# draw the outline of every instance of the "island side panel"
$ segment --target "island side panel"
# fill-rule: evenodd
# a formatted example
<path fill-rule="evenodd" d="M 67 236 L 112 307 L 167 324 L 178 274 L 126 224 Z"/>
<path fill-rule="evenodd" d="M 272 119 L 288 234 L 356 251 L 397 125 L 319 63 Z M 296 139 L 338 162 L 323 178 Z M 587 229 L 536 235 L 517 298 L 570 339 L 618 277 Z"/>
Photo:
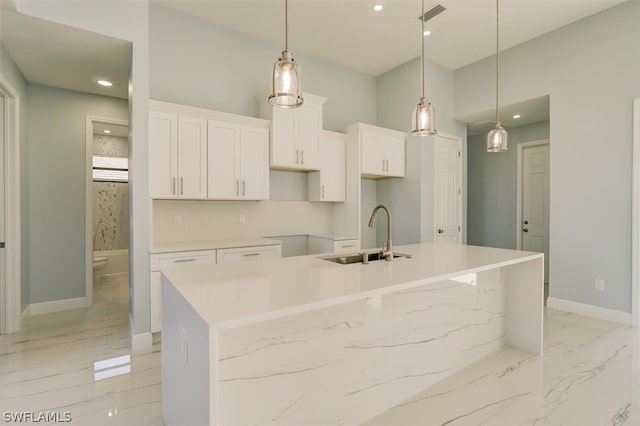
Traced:
<path fill-rule="evenodd" d="M 506 290 L 507 321 L 506 326 L 506 343 L 516 348 L 539 355 L 543 353 L 544 282 L 544 257 L 511 265 L 504 268 L 504 278 Z"/>
<path fill-rule="evenodd" d="M 210 343 L 208 326 L 168 279 L 162 274 L 162 337 L 161 344 L 162 410 L 164 423 L 168 425 L 211 425 L 214 420 L 210 414 L 210 399 L 215 397 L 210 391 Z"/>
<path fill-rule="evenodd" d="M 503 347 L 506 311 L 504 306 L 505 296 L 501 272 L 498 268 L 482 272 L 466 274 L 450 279 L 384 295 L 376 300 L 370 298 L 367 322 L 363 326 L 349 330 L 345 347 L 345 406 L 350 407 L 345 414 L 345 424 L 357 425 L 403 402 L 414 395 L 470 364 Z"/>

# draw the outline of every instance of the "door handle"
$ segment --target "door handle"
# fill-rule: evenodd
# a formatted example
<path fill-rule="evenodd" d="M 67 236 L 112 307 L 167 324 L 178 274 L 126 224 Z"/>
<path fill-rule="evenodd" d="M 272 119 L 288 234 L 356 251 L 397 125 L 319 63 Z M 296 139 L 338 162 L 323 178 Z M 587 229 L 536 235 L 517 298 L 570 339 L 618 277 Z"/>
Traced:
<path fill-rule="evenodd" d="M 439 234 L 443 234 L 444 232 L 444 230 L 442 229 L 438 229 L 437 232 Z"/>
<path fill-rule="evenodd" d="M 528 232 L 528 229 L 526 228 L 525 227 L 522 231 L 526 233 Z"/>

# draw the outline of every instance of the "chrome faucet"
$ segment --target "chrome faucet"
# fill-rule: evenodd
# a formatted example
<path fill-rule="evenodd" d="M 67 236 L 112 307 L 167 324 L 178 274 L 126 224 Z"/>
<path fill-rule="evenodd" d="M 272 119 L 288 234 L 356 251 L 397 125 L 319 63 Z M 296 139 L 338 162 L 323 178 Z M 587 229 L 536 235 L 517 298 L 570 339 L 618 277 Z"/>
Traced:
<path fill-rule="evenodd" d="M 380 204 L 374 208 L 369 221 L 368 226 L 370 228 L 375 228 L 375 217 L 378 210 L 382 208 L 386 211 L 387 215 L 387 237 L 386 244 L 383 250 L 382 249 L 381 255 L 385 257 L 386 261 L 393 261 L 392 241 L 391 218 L 391 213 L 388 207 L 384 205 Z"/>

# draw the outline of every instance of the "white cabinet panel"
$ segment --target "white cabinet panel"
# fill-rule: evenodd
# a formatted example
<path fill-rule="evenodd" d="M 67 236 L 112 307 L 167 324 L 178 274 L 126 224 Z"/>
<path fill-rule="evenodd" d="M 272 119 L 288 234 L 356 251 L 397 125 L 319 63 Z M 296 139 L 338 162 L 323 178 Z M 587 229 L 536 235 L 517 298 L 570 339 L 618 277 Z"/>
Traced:
<path fill-rule="evenodd" d="M 308 195 L 309 201 L 345 202 L 346 180 L 346 153 L 345 149 L 346 139 L 346 135 L 334 132 L 324 131 L 320 145 L 320 171 L 316 172 L 311 172 L 308 177 Z"/>
<path fill-rule="evenodd" d="M 172 198 L 176 197 L 177 161 L 178 155 L 177 134 L 178 123 L 177 114 L 172 114 L 154 111 L 150 111 L 149 116 L 149 188 L 151 197 L 164 198 Z"/>
<path fill-rule="evenodd" d="M 149 116 L 149 179 L 150 195 L 155 198 L 188 198 L 195 199 L 206 198 L 207 190 L 207 142 L 207 125 L 206 120 L 166 112 L 150 111 Z"/>
<path fill-rule="evenodd" d="M 207 120 L 199 118 L 195 118 L 183 116 L 178 116 L 178 160 L 179 182 L 179 196 L 182 198 L 206 198 L 207 190 Z"/>
<path fill-rule="evenodd" d="M 341 253 L 356 252 L 360 250 L 360 240 L 342 240 L 340 241 L 334 241 L 333 248 L 334 253 Z"/>
<path fill-rule="evenodd" d="M 361 125 L 360 135 L 361 147 L 361 159 L 362 175 L 366 177 L 404 177 L 405 173 L 405 134 L 392 130 L 369 125 Z"/>
<path fill-rule="evenodd" d="M 278 169 L 307 170 L 319 170 L 320 155 L 319 146 L 322 129 L 322 105 L 327 99 L 304 93 L 304 103 L 301 107 L 288 109 L 270 106 L 266 101 L 261 105 L 261 115 L 271 121 L 270 167 Z"/>
<path fill-rule="evenodd" d="M 273 258 L 281 258 L 281 245 L 271 245 L 269 246 L 247 247 L 217 250 L 217 263 L 220 264 L 255 260 Z"/>
<path fill-rule="evenodd" d="M 262 200 L 269 198 L 268 138 L 268 129 L 214 121 L 209 121 L 209 136 L 208 140 L 209 152 L 208 168 L 209 184 L 208 198 L 215 199 Z"/>

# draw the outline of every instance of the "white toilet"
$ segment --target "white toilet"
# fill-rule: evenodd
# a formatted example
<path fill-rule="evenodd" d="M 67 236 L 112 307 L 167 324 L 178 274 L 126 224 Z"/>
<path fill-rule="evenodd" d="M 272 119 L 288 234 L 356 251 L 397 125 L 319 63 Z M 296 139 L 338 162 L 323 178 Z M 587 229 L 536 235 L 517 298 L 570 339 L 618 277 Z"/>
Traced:
<path fill-rule="evenodd" d="M 93 256 L 93 285 L 100 285 L 102 278 L 104 269 L 108 263 L 108 257 L 99 257 Z"/>

